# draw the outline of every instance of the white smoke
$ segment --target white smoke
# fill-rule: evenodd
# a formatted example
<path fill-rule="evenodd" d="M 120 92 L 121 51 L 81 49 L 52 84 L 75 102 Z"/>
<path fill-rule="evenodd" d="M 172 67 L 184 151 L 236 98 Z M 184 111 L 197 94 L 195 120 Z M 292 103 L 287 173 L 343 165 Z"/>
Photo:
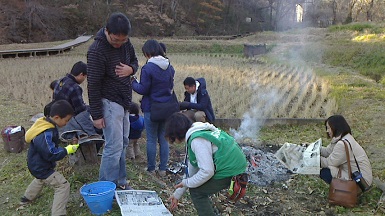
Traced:
<path fill-rule="evenodd" d="M 253 91 L 255 93 L 250 102 L 251 106 L 249 111 L 244 114 L 240 127 L 238 129 L 234 129 L 230 128 L 230 132 L 238 143 L 247 140 L 251 141 L 256 142 L 260 131 L 265 122 L 265 119 L 270 117 L 274 109 L 282 98 L 284 96 L 279 94 L 277 89 L 273 86 L 269 88 L 265 86 L 260 86 L 255 80 L 252 84 Z"/>
<path fill-rule="evenodd" d="M 250 141 L 254 143 L 258 143 L 259 133 L 268 118 L 278 118 L 283 116 L 277 115 L 276 110 L 284 100 L 286 96 L 285 93 L 292 90 L 292 87 L 297 86 L 296 91 L 304 92 L 307 90 L 306 86 L 314 82 L 315 76 L 313 72 L 309 67 L 308 62 L 303 59 L 303 55 L 314 60 L 321 59 L 322 53 L 321 47 L 318 49 L 308 49 L 309 41 L 314 48 L 318 38 L 317 31 L 315 31 L 311 34 L 307 28 L 297 30 L 299 34 L 287 34 L 275 44 L 279 44 L 266 54 L 266 55 L 281 62 L 285 62 L 288 67 L 282 69 L 279 65 L 270 67 L 273 72 L 280 73 L 291 73 L 292 77 L 296 77 L 290 83 L 291 86 L 285 86 L 281 89 L 279 89 L 281 86 L 274 85 L 274 83 L 260 83 L 256 77 L 251 83 L 254 94 L 250 102 L 250 110 L 244 114 L 240 127 L 237 129 L 230 128 L 230 132 L 238 143 Z M 288 26 L 288 23 L 280 23 L 281 26 Z M 287 19 L 283 19 L 282 21 L 289 20 Z M 290 7 L 293 5 L 287 5 Z"/>

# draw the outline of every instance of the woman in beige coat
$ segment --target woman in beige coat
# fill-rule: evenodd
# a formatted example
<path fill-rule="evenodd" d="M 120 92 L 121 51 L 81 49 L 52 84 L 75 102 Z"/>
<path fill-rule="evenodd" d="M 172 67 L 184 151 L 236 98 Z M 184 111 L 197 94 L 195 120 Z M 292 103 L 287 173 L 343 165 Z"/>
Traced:
<path fill-rule="evenodd" d="M 357 142 L 353 137 L 351 131 L 350 127 L 343 116 L 339 115 L 335 115 L 328 118 L 325 122 L 326 130 L 328 137 L 332 139 L 330 144 L 326 147 L 321 147 L 321 167 L 320 176 L 326 183 L 330 184 L 332 179 L 337 177 L 339 169 L 341 168 L 341 179 L 349 179 L 350 173 L 348 173 L 348 166 L 344 142 L 341 140 L 347 140 L 348 148 L 350 157 L 350 161 L 352 172 L 358 171 L 360 169 L 362 176 L 370 187 L 373 179 L 371 165 L 367 155 L 364 150 Z M 359 167 L 358 169 L 355 159 L 356 158 Z"/>

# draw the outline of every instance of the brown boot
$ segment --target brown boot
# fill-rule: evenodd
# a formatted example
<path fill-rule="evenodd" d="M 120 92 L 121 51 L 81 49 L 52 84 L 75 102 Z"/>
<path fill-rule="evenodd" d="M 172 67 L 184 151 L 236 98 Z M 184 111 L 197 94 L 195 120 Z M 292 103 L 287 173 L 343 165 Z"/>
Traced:
<path fill-rule="evenodd" d="M 133 141 L 135 140 L 130 140 L 128 145 L 126 154 L 126 158 L 133 160 L 135 159 L 134 146 L 133 147 L 134 142 Z"/>
<path fill-rule="evenodd" d="M 135 157 L 139 159 L 140 158 L 142 157 L 139 145 L 137 138 L 136 140 L 133 140 L 133 144 Z"/>

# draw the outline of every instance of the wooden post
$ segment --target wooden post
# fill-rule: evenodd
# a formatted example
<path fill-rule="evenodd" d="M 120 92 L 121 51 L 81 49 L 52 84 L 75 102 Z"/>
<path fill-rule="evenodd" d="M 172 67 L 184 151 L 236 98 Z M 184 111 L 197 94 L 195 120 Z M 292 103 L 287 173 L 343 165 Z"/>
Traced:
<path fill-rule="evenodd" d="M 97 148 L 96 147 L 99 142 L 100 145 L 100 141 L 91 141 L 80 144 L 79 148 L 74 155 L 69 155 L 69 163 L 72 165 L 76 165 L 95 164 L 99 164 L 101 158 L 102 157 L 98 156 Z"/>

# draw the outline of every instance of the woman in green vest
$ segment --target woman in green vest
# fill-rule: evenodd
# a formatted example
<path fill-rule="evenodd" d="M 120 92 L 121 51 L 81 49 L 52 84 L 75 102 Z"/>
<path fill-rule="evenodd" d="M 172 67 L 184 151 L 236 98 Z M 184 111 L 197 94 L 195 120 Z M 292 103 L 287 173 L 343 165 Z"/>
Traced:
<path fill-rule="evenodd" d="M 174 210 L 177 206 L 180 199 L 188 188 L 193 202 L 193 203 L 199 215 L 206 216 L 215 215 L 209 196 L 218 192 L 225 188 L 229 188 L 232 177 L 245 172 L 247 165 L 246 158 L 241 148 L 230 135 L 209 123 L 197 122 L 193 123 L 184 115 L 180 113 L 176 113 L 169 117 L 166 123 L 166 137 L 170 143 L 186 143 L 186 159 L 188 168 L 185 177 L 180 184 L 175 185 L 176 190 L 169 200 L 171 201 L 170 210 Z"/>

